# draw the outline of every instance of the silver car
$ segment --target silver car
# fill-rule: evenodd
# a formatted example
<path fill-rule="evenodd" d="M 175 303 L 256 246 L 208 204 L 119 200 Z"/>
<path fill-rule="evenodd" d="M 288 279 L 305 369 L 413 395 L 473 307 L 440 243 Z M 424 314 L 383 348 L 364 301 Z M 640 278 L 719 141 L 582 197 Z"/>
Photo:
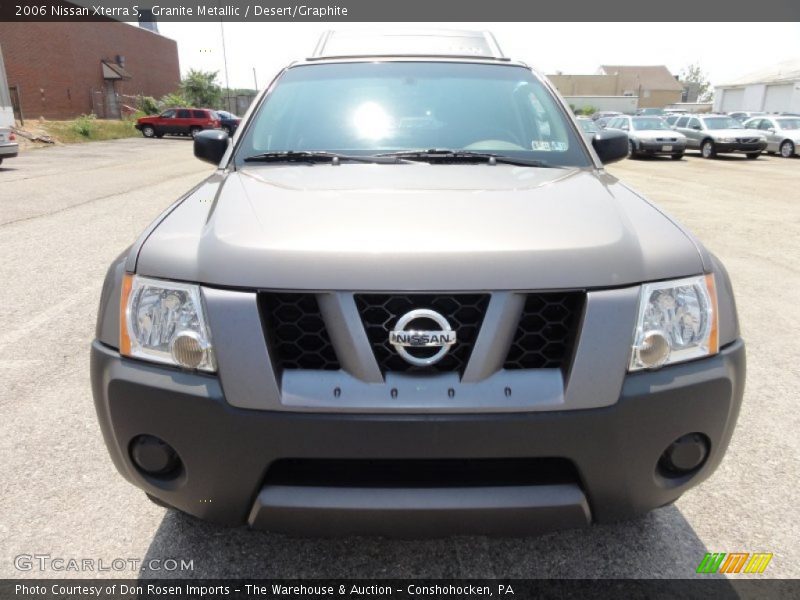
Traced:
<path fill-rule="evenodd" d="M 745 153 L 748 159 L 757 159 L 766 147 L 766 139 L 761 133 L 746 129 L 738 120 L 726 115 L 684 115 L 677 120 L 674 129 L 684 134 L 687 139 L 687 149 L 699 149 L 704 158 L 714 158 L 717 154 L 734 153 Z"/>
<path fill-rule="evenodd" d="M 588 143 L 591 143 L 596 133 L 600 132 L 600 128 L 595 121 L 588 117 L 577 117 L 576 120 L 584 137 Z"/>
<path fill-rule="evenodd" d="M 12 129 L 7 127 L 0 127 L 0 163 L 1 165 L 4 159 L 13 158 L 18 156 L 19 147 L 16 139 L 16 135 Z"/>
<path fill-rule="evenodd" d="M 743 125 L 748 129 L 756 130 L 766 137 L 767 144 L 766 151 L 770 153 L 778 153 L 785 158 L 800 155 L 800 116 L 767 116 L 750 119 Z"/>
<path fill-rule="evenodd" d="M 383 534 L 407 537 L 471 533 L 516 535 L 632 517 L 672 502 L 713 473 L 724 456 L 739 413 L 745 378 L 745 356 L 729 277 L 719 260 L 682 226 L 605 170 L 604 164 L 627 157 L 628 137 L 607 129 L 586 142 L 564 102 L 546 79 L 522 63 L 506 59 L 486 34 L 450 34 L 448 39 L 424 50 L 397 35 L 369 46 L 385 52 L 376 56 L 327 36 L 312 59 L 292 63 L 254 100 L 233 141 L 221 130 L 202 131 L 193 142 L 195 155 L 217 167 L 213 174 L 173 203 L 110 266 L 102 292 L 91 358 L 92 389 L 100 427 L 117 471 L 157 502 L 213 522 L 312 535 Z"/>
<path fill-rule="evenodd" d="M 622 116 L 614 118 L 606 125 L 606 129 L 618 129 L 627 133 L 629 140 L 629 152 L 631 157 L 650 155 L 668 155 L 675 160 L 682 160 L 685 151 L 687 141 L 684 135 L 671 129 L 661 116 Z"/>

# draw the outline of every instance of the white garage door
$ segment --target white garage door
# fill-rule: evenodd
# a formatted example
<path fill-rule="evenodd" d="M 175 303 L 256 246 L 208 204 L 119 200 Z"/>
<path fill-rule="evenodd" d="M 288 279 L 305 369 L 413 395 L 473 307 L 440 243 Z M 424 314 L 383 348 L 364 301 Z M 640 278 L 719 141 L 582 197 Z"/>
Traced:
<path fill-rule="evenodd" d="M 736 89 L 727 89 L 723 90 L 723 95 L 721 105 L 721 112 L 729 112 L 742 110 L 744 97 L 744 88 L 738 88 Z"/>
<path fill-rule="evenodd" d="M 763 110 L 766 112 L 774 112 L 789 111 L 791 108 L 791 100 L 794 88 L 793 84 L 784 84 L 780 85 L 771 85 L 766 87 L 766 91 Z"/>

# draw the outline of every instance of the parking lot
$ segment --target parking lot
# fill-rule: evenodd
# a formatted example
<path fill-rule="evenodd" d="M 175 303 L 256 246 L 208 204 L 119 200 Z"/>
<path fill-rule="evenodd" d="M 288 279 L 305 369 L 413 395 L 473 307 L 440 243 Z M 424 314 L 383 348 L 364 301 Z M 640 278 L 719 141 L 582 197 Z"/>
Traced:
<path fill-rule="evenodd" d="M 92 573 L 16 570 L 13 558 L 23 553 L 96 560 L 174 558 L 194 561 L 192 572 L 144 571 L 144 576 L 245 577 L 690 577 L 706 552 L 773 552 L 766 577 L 800 577 L 800 512 L 795 497 L 800 474 L 800 411 L 798 407 L 800 350 L 795 337 L 800 328 L 800 160 L 765 155 L 755 161 L 736 156 L 707 161 L 692 152 L 679 162 L 667 159 L 626 160 L 608 169 L 679 219 L 724 260 L 734 284 L 748 355 L 747 391 L 738 426 L 726 458 L 712 478 L 671 505 L 635 521 L 519 539 L 471 537 L 418 541 L 357 538 L 329 540 L 301 539 L 211 525 L 155 506 L 116 473 L 106 452 L 95 417 L 89 384 L 88 357 L 105 268 L 159 212 L 212 169 L 192 157 L 191 142 L 185 139 L 134 139 L 32 150 L 0 166 L 0 400 L 0 416 L 5 433 L 0 440 L 0 516 L 0 577 L 85 576 Z M 122 570 L 103 575 L 134 578 L 141 573 Z"/>

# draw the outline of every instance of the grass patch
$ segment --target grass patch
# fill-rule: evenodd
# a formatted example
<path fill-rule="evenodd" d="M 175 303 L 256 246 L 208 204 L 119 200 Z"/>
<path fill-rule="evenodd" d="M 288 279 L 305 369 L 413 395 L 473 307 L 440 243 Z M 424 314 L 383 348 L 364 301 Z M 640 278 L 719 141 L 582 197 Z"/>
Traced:
<path fill-rule="evenodd" d="M 125 138 L 141 135 L 134 127 L 135 119 L 109 120 L 97 119 L 92 115 L 82 115 L 76 119 L 67 121 L 48 121 L 44 120 L 37 123 L 37 128 L 54 138 L 55 141 L 63 143 L 77 143 Z"/>

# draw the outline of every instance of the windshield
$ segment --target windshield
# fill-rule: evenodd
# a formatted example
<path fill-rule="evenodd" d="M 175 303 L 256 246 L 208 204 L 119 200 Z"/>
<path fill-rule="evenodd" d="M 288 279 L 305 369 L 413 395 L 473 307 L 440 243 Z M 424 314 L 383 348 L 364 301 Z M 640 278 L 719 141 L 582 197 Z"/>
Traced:
<path fill-rule="evenodd" d="M 785 130 L 796 130 L 800 129 L 800 118 L 790 118 L 788 119 L 784 118 L 776 119 L 780 127 Z"/>
<path fill-rule="evenodd" d="M 743 125 L 738 121 L 730 117 L 725 116 L 723 117 L 708 117 L 704 119 L 706 126 L 709 130 L 734 129 L 744 129 Z"/>
<path fill-rule="evenodd" d="M 563 110 L 551 94 L 526 68 L 509 65 L 433 62 L 379 62 L 303 65 L 288 69 L 254 115 L 237 150 L 236 163 L 241 166 L 246 157 L 269 152 L 304 151 L 325 151 L 359 156 L 401 151 L 443 149 L 482 152 L 540 161 L 557 166 L 586 166 L 590 164 L 588 155 L 572 129 Z"/>
<path fill-rule="evenodd" d="M 662 130 L 669 129 L 668 125 L 664 121 L 663 119 L 656 117 L 647 117 L 643 118 L 639 117 L 634 117 L 632 120 L 634 130 Z"/>

